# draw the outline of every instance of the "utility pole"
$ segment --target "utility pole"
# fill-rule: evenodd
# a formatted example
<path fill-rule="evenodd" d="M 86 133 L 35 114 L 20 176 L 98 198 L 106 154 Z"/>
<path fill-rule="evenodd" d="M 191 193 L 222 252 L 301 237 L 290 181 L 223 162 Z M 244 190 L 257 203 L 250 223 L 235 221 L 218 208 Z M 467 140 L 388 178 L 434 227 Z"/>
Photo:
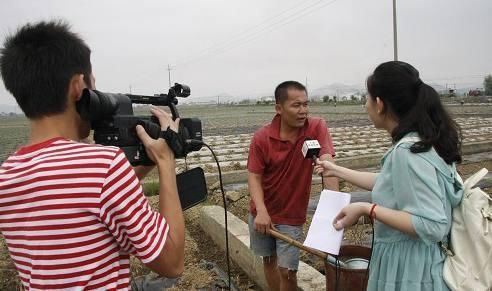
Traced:
<path fill-rule="evenodd" d="M 132 85 L 129 85 L 129 93 L 132 94 Z"/>
<path fill-rule="evenodd" d="M 393 0 L 393 27 L 394 45 L 394 61 L 396 61 L 398 60 L 397 43 L 397 29 L 396 10 L 396 0 Z"/>
<path fill-rule="evenodd" d="M 167 67 L 168 73 L 169 88 L 170 86 L 171 88 L 171 76 L 170 71 L 171 73 L 171 69 L 168 63 L 168 69 Z"/>

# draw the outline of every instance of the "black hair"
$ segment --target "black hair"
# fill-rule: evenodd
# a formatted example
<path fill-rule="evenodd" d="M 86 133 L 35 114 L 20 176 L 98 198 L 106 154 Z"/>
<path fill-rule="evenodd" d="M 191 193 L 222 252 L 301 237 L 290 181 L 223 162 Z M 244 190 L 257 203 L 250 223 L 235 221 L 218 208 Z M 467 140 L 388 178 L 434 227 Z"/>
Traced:
<path fill-rule="evenodd" d="M 398 124 L 391 133 L 394 144 L 409 132 L 417 132 L 421 140 L 412 145 L 410 149 L 412 153 L 427 152 L 432 146 L 442 159 L 449 164 L 462 161 L 461 152 L 461 131 L 459 125 L 453 120 L 445 109 L 435 89 L 420 80 L 418 71 L 408 63 L 397 61 L 390 61 L 379 65 L 367 80 L 367 90 L 374 101 L 378 96 L 383 102 L 386 114 L 394 115 L 398 120 Z"/>
<path fill-rule="evenodd" d="M 288 97 L 288 90 L 290 89 L 294 89 L 298 90 L 303 91 L 307 94 L 307 90 L 305 86 L 302 84 L 296 81 L 286 81 L 284 82 L 283 82 L 277 86 L 274 93 L 275 97 L 276 104 L 280 104 L 286 101 Z"/>
<path fill-rule="evenodd" d="M 78 35 L 70 31 L 69 25 L 60 20 L 46 22 L 42 21 L 34 24 L 29 23 L 19 28 L 15 34 L 6 37 L 3 47 L 0 51 L 0 72 L 6 88 L 15 98 L 20 107 L 28 118 L 33 119 L 63 112 L 67 105 L 67 96 L 69 83 L 72 77 L 77 74 L 84 74 L 84 81 L 89 87 L 91 71 L 90 49 Z"/>

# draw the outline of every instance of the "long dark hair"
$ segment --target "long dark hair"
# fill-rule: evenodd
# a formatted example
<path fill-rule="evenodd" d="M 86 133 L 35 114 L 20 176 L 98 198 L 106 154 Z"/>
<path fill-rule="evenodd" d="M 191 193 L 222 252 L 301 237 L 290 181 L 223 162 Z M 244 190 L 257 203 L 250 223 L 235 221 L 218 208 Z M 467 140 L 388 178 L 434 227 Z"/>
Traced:
<path fill-rule="evenodd" d="M 462 161 L 460 149 L 462 140 L 460 127 L 450 116 L 441 102 L 438 93 L 430 86 L 422 82 L 416 69 L 408 63 L 397 61 L 390 61 L 379 65 L 367 80 L 367 88 L 371 98 L 379 97 L 383 103 L 387 114 L 393 114 L 398 120 L 398 124 L 391 133 L 394 143 L 410 132 L 417 132 L 421 140 L 410 147 L 412 153 L 427 152 L 432 146 L 442 159 L 449 164 Z"/>

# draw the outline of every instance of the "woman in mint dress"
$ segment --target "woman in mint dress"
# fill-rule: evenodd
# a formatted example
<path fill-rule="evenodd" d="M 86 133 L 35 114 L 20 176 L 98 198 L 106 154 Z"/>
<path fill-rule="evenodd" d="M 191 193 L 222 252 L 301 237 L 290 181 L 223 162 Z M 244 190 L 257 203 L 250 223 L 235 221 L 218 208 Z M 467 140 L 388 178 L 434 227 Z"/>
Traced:
<path fill-rule="evenodd" d="M 369 94 L 366 104 L 368 114 L 375 127 L 386 130 L 393 140 L 393 145 L 381 159 L 381 173 L 370 173 L 355 171 L 324 161 L 317 161 L 316 172 L 325 176 L 335 176 L 372 191 L 372 203 L 353 203 L 343 209 L 334 221 L 335 228 L 340 229 L 352 225 L 363 215 L 370 215 L 374 220 L 375 236 L 367 290 L 406 290 L 411 291 L 426 290 L 433 291 L 448 290 L 442 276 L 443 263 L 445 258 L 438 243 L 447 241 L 452 219 L 452 208 L 460 203 L 462 196 L 461 185 L 455 181 L 456 170 L 455 163 L 461 162 L 460 147 L 460 135 L 458 126 L 445 110 L 436 91 L 421 81 L 417 70 L 407 63 L 395 61 L 391 61 L 378 66 L 366 82 Z"/>

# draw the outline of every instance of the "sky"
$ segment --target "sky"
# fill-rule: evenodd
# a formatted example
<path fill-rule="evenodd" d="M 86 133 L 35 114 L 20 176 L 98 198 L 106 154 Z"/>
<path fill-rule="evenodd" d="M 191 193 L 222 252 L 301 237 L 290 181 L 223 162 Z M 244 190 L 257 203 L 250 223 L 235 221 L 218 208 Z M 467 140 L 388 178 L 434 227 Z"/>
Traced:
<path fill-rule="evenodd" d="M 70 23 L 73 31 L 79 34 L 92 49 L 91 58 L 97 89 L 104 92 L 144 94 L 167 93 L 170 73 L 171 82 L 185 83 L 191 87 L 191 100 L 227 94 L 245 98 L 272 95 L 276 85 L 285 80 L 296 80 L 307 84 L 310 91 L 336 82 L 364 87 L 364 81 L 379 63 L 393 59 L 393 1 L 389 0 L 198 0 L 140 0 L 97 0 L 76 1 L 68 0 L 0 0 L 0 47 L 5 37 L 27 22 L 55 19 L 63 19 Z M 398 58 L 415 66 L 420 72 L 423 81 L 451 87 L 482 86 L 484 76 L 492 73 L 492 0 L 397 0 Z M 1 84 L 0 89 L 0 104 L 15 105 L 15 100 Z"/>

